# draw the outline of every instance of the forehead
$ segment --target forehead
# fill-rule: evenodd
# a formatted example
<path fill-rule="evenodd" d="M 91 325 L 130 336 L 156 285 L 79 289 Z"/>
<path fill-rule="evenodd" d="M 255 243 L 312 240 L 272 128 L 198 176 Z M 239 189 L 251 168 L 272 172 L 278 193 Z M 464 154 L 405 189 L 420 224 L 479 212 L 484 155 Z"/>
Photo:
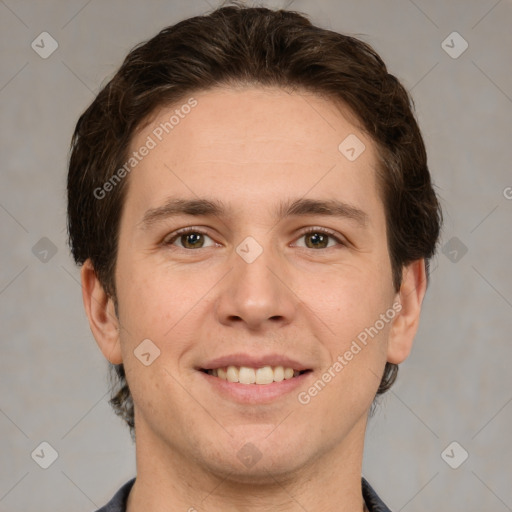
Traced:
<path fill-rule="evenodd" d="M 244 154 L 250 160 L 265 161 L 269 155 L 266 149 L 274 151 L 278 145 L 284 152 L 283 156 L 298 161 L 297 156 L 309 156 L 316 160 L 318 153 L 338 158 L 340 137 L 354 131 L 361 132 L 354 125 L 354 115 L 349 122 L 350 111 L 339 104 L 306 91 L 290 92 L 280 88 L 246 86 L 237 88 L 219 87 L 193 94 L 196 106 L 189 109 L 190 97 L 186 97 L 172 107 L 158 110 L 144 133 L 155 132 L 156 141 L 173 145 L 174 158 L 182 160 L 190 157 L 185 147 L 177 143 L 178 139 L 187 141 L 188 145 L 201 149 L 203 157 L 225 155 L 227 160 L 231 155 L 240 163 Z M 182 111 L 181 116 L 171 115 L 176 111 Z M 171 130 L 167 123 L 172 118 Z M 272 153 L 272 163 L 276 155 Z M 267 146 L 272 141 L 272 147 Z"/>
<path fill-rule="evenodd" d="M 133 139 L 130 151 L 136 151 L 144 145 L 151 145 L 152 149 L 140 161 L 137 171 L 130 174 L 129 196 L 136 195 L 140 203 L 153 208 L 170 195 L 193 196 L 225 196 L 230 193 L 235 206 L 248 205 L 247 201 L 260 204 L 273 196 L 300 198 L 310 193 L 335 199 L 350 191 L 351 201 L 362 205 L 377 197 L 375 175 L 376 158 L 374 145 L 354 123 L 353 116 L 331 100 L 306 92 L 290 92 L 277 88 L 246 87 L 242 88 L 217 88 L 196 93 L 171 107 L 162 108 L 154 114 L 150 121 Z M 361 153 L 356 159 L 352 159 L 354 152 Z"/>

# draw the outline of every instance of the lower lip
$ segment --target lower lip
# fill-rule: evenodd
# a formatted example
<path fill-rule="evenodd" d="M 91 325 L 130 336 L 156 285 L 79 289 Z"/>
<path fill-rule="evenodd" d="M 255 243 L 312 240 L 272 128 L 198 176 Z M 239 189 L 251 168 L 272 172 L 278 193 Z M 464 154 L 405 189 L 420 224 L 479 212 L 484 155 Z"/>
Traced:
<path fill-rule="evenodd" d="M 312 372 L 306 372 L 290 379 L 286 379 L 280 382 L 275 382 L 268 384 L 249 384 L 233 383 L 218 377 L 213 376 L 201 371 L 199 372 L 213 388 L 216 392 L 230 399 L 241 403 L 250 404 L 261 404 L 271 402 L 291 393 L 299 387 L 304 385 L 307 378 L 309 378 Z"/>

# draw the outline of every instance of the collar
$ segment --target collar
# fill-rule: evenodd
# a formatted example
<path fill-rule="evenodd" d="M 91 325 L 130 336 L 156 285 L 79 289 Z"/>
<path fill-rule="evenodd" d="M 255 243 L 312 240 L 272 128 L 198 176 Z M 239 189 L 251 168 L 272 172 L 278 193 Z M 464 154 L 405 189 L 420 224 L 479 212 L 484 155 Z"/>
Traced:
<path fill-rule="evenodd" d="M 101 508 L 96 512 L 126 512 L 126 506 L 129 493 L 135 481 L 135 477 L 133 479 L 125 483 L 117 492 L 108 504 Z M 391 512 L 389 508 L 384 503 L 370 485 L 364 477 L 362 479 L 362 492 L 366 507 L 368 512 Z"/>

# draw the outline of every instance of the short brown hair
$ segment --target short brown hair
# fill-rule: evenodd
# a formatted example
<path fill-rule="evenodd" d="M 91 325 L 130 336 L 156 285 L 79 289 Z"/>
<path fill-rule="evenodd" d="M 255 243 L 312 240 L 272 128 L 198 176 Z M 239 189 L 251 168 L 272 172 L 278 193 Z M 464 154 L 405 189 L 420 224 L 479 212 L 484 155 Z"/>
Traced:
<path fill-rule="evenodd" d="M 315 93 L 347 106 L 376 145 L 380 163 L 377 171 L 380 193 L 385 207 L 388 245 L 396 292 L 400 287 L 403 266 L 419 259 L 425 259 L 428 274 L 429 259 L 434 255 L 442 220 L 441 209 L 431 183 L 424 143 L 412 110 L 412 99 L 398 80 L 390 74 L 378 54 L 367 44 L 359 39 L 314 26 L 303 13 L 259 7 L 245 7 L 236 4 L 222 7 L 207 15 L 190 18 L 164 29 L 150 40 L 137 46 L 128 54 L 119 70 L 100 92 L 78 121 L 72 140 L 68 179 L 68 226 L 71 251 L 78 265 L 90 258 L 99 279 L 108 294 L 116 300 L 114 273 L 117 255 L 118 235 L 128 179 L 122 180 L 101 200 L 94 191 L 103 186 L 127 160 L 129 146 L 135 132 L 159 108 L 176 103 L 195 91 L 206 90 L 218 85 L 252 85 L 278 87 Z M 122 365 L 110 366 L 117 384 L 110 401 L 116 413 L 127 421 L 133 437 L 134 425 L 133 402 Z M 387 362 L 377 394 L 385 392 L 396 379 L 398 366 Z"/>

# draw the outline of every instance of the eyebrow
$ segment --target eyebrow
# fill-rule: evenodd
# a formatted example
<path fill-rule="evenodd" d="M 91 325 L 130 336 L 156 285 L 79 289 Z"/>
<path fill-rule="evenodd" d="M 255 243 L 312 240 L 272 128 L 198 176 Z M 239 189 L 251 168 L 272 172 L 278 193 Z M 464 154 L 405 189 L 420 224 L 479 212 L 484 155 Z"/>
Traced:
<path fill-rule="evenodd" d="M 368 214 L 359 208 L 338 200 L 321 200 L 301 198 L 280 203 L 274 215 L 277 221 L 287 217 L 315 215 L 343 218 L 354 221 L 362 227 L 367 226 L 369 219 Z M 226 207 L 223 202 L 217 200 L 201 199 L 188 199 L 170 198 L 161 206 L 147 210 L 140 223 L 142 229 L 148 229 L 155 224 L 167 219 L 180 215 L 199 216 L 208 216 L 225 217 L 233 211 Z"/>

